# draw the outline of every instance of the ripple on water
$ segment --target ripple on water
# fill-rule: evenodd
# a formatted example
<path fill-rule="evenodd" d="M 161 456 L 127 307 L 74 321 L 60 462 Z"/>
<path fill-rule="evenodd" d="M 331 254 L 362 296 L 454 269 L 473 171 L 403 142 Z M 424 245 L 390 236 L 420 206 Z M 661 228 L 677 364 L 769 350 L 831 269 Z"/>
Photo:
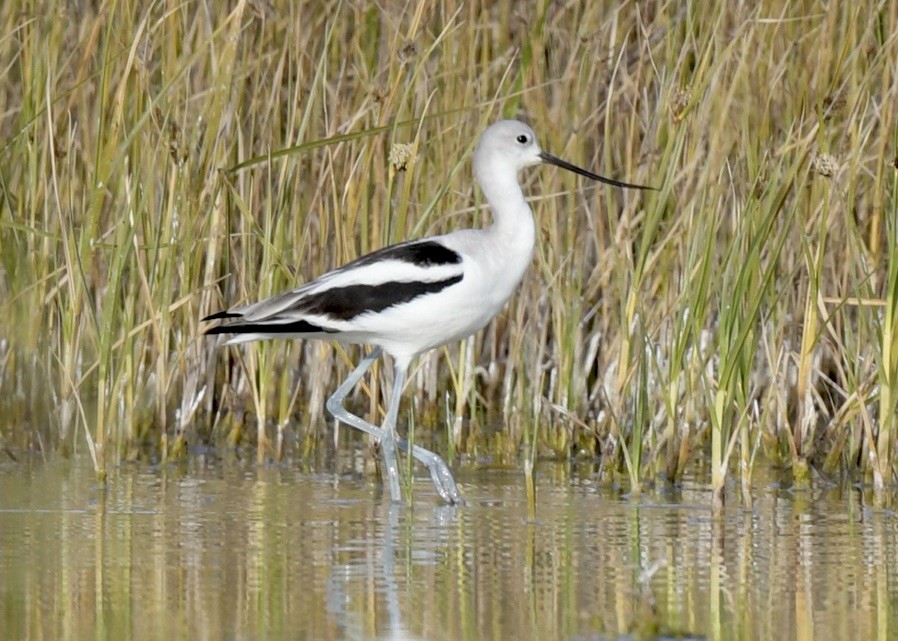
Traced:
<path fill-rule="evenodd" d="M 148 637 L 111 613 L 129 612 L 132 620 L 158 620 L 166 637 L 252 637 L 262 629 L 289 629 L 291 638 L 328 639 L 392 637 L 454 639 L 509 637 L 554 639 L 701 638 L 712 633 L 730 638 L 797 638 L 797 630 L 808 631 L 813 639 L 876 638 L 883 626 L 896 629 L 898 530 L 893 512 L 868 507 L 863 492 L 822 485 L 805 490 L 757 485 L 751 511 L 741 508 L 735 489 L 722 515 L 712 515 L 707 487 L 698 479 L 647 488 L 640 496 L 598 483 L 594 471 L 538 466 L 536 512 L 529 511 L 520 472 L 512 470 L 461 470 L 460 479 L 467 506 L 441 506 L 424 474 L 416 482 L 415 506 L 391 505 L 376 478 L 355 474 L 305 474 L 292 467 L 208 459 L 203 465 L 147 468 L 136 464 L 112 471 L 106 489 L 98 488 L 88 465 L 42 464 L 0 469 L 0 556 L 5 578 L 0 584 L 0 638 L 46 637 L 35 626 L 71 631 L 71 639 L 96 635 L 99 613 L 110 613 L 102 623 L 106 635 L 118 638 Z"/>

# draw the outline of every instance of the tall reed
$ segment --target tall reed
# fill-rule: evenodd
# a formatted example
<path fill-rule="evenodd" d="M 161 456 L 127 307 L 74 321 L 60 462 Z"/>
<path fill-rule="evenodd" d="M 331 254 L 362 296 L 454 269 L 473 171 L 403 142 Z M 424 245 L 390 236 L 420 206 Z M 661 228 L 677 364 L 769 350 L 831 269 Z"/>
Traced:
<path fill-rule="evenodd" d="M 533 268 L 509 306 L 483 333 L 423 358 L 410 380 L 416 436 L 445 452 L 514 461 L 527 442 L 529 467 L 541 457 L 598 457 L 604 478 L 622 478 L 635 489 L 709 458 L 714 496 L 722 498 L 736 453 L 746 500 L 750 498 L 752 471 L 761 461 L 785 462 L 799 480 L 812 465 L 827 474 L 868 475 L 880 492 L 891 486 L 895 452 L 898 290 L 894 165 L 898 12 L 893 3 L 738 2 L 710 4 L 650 2 L 381 4 L 330 2 L 187 4 L 122 0 L 97 7 L 50 1 L 38 12 L 14 2 L 0 6 L 0 391 L 2 443 L 10 447 L 88 449 L 101 476 L 109 463 L 144 455 L 183 456 L 190 442 L 251 443 L 261 459 L 313 455 L 333 443 L 322 399 L 358 357 L 358 349 L 283 342 L 224 349 L 202 335 L 204 314 L 279 292 L 378 247 L 410 237 L 490 223 L 471 178 L 468 156 L 483 126 L 503 116 L 530 120 L 547 150 L 606 174 L 660 187 L 658 194 L 625 194 L 544 168 L 524 172 L 541 236 Z M 382 416 L 380 375 L 360 386 L 350 402 L 375 421 Z"/>

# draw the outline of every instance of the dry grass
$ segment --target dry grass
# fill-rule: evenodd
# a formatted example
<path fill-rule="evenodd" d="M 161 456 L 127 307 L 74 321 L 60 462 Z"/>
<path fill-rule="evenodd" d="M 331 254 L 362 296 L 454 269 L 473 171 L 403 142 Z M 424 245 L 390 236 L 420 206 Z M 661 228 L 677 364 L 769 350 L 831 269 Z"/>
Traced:
<path fill-rule="evenodd" d="M 605 475 L 625 474 L 635 488 L 663 472 L 675 479 L 695 460 L 712 459 L 712 485 L 720 497 L 728 474 L 738 468 L 747 500 L 756 460 L 785 463 L 803 480 L 811 465 L 831 474 L 866 474 L 880 489 L 892 486 L 898 401 L 898 240 L 895 203 L 898 8 L 890 2 L 604 3 L 435 3 L 299 2 L 270 5 L 264 1 L 231 3 L 111 2 L 99 8 L 53 1 L 34 11 L 12 2 L 0 6 L 0 315 L 0 404 L 6 417 L 0 429 L 6 447 L 89 447 L 101 473 L 109 461 L 138 456 L 146 444 L 169 456 L 208 431 L 259 444 L 259 456 L 318 452 L 325 426 L 323 400 L 356 355 L 324 344 L 280 342 L 220 351 L 197 321 L 208 312 L 272 294 L 387 243 L 488 221 L 471 181 L 468 154 L 484 125 L 503 116 L 529 120 L 549 151 L 618 178 L 662 186 L 659 195 L 623 194 L 544 168 L 526 174 L 541 233 L 534 267 L 506 311 L 480 335 L 423 359 L 409 386 L 417 413 L 416 438 L 435 440 L 440 450 L 513 460 L 525 442 L 555 456 L 601 455 Z M 377 385 L 359 390 L 357 402 L 380 413 Z M 402 144 L 403 163 L 389 156 Z"/>

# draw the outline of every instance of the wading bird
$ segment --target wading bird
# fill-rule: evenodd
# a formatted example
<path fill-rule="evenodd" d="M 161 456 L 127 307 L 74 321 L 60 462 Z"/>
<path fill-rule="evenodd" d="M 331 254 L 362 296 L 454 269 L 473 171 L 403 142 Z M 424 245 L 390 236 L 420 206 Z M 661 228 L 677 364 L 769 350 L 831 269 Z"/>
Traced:
<path fill-rule="evenodd" d="M 438 454 L 397 438 L 396 419 L 408 368 L 415 357 L 444 344 L 462 339 L 483 328 L 505 306 L 531 262 L 536 234 L 534 218 L 517 179 L 520 169 L 546 162 L 591 179 L 622 188 L 653 189 L 606 178 L 565 162 L 541 149 L 530 126 L 518 121 L 504 120 L 488 126 L 479 139 L 473 155 L 474 175 L 493 213 L 493 225 L 482 229 L 467 229 L 398 244 L 372 252 L 292 290 L 252 304 L 209 315 L 203 321 L 223 320 L 206 334 L 232 334 L 227 345 L 272 338 L 327 339 L 374 346 L 328 400 L 325 407 L 336 419 L 371 435 L 380 442 L 385 480 L 393 501 L 401 500 L 396 448 L 406 451 L 428 468 L 439 495 L 449 504 L 463 501 L 449 467 Z M 379 428 L 344 408 L 345 398 L 383 351 L 392 357 L 395 375 L 385 420 Z"/>

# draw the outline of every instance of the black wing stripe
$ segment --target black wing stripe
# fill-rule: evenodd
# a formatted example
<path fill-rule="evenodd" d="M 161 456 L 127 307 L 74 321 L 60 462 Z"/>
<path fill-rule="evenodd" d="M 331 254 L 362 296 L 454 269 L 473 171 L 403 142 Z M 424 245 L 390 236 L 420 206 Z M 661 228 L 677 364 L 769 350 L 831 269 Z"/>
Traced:
<path fill-rule="evenodd" d="M 435 240 L 416 241 L 394 245 L 373 252 L 359 258 L 345 266 L 344 269 L 370 264 L 385 260 L 397 260 L 423 267 L 459 264 L 463 261 L 460 254 Z"/>
<path fill-rule="evenodd" d="M 412 281 L 408 282 L 392 282 L 373 285 L 354 285 L 330 289 L 307 297 L 303 301 L 302 312 L 346 321 L 366 313 L 377 313 L 396 305 L 407 303 L 423 295 L 436 293 L 461 281 L 464 275 L 458 275 L 451 278 L 433 282 Z"/>
<path fill-rule="evenodd" d="M 304 320 L 300 320 L 289 323 L 260 323 L 256 322 L 243 324 L 223 325 L 208 329 L 204 333 L 208 335 L 215 334 L 242 334 L 249 333 L 272 334 L 304 334 L 327 333 L 335 333 L 340 331 L 319 326 Z"/>

